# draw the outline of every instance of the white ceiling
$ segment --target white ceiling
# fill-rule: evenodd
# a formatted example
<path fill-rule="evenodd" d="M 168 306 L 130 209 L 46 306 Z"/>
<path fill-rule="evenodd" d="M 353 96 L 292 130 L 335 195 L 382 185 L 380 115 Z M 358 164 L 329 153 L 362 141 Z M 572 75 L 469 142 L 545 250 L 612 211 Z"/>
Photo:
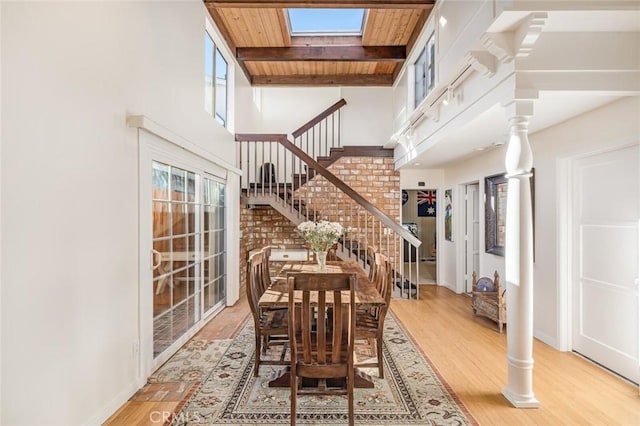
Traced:
<path fill-rule="evenodd" d="M 449 164 L 478 154 L 484 150 L 491 149 L 506 143 L 508 139 L 508 125 L 504 109 L 500 106 L 496 105 L 443 139 L 426 151 L 420 154 L 400 169 L 421 169 L 444 168 Z M 531 119 L 529 130 L 530 135 L 590 110 L 594 109 L 616 100 L 619 96 L 569 92 L 541 92 L 539 97 L 534 104 L 534 115 Z"/>

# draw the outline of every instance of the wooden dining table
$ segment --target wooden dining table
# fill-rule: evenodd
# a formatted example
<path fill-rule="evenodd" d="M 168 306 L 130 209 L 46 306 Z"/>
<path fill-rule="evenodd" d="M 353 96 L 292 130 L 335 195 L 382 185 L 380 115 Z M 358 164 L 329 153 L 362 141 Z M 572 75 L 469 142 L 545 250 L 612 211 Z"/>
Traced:
<path fill-rule="evenodd" d="M 355 291 L 355 301 L 356 305 L 384 305 L 384 300 L 368 277 L 364 270 L 354 261 L 328 261 L 326 269 L 323 273 L 354 273 L 358 276 Z M 259 306 L 263 308 L 284 307 L 288 307 L 288 291 L 286 279 L 277 280 L 264 292 L 259 301 Z M 318 273 L 318 265 L 314 262 L 290 262 L 284 264 L 278 276 L 284 277 L 291 273 Z"/>
<path fill-rule="evenodd" d="M 355 292 L 355 305 L 379 306 L 385 304 L 384 300 L 368 277 L 365 271 L 354 261 L 328 261 L 326 268 L 322 273 L 355 273 L 357 277 Z M 259 308 L 288 307 L 289 294 L 286 279 L 279 279 L 272 283 L 263 294 L 259 301 Z M 292 273 L 318 273 L 317 262 L 291 262 L 284 264 L 278 276 L 284 277 Z M 374 383 L 370 376 L 356 368 L 354 386 L 360 388 L 374 388 Z M 269 382 L 269 387 L 290 387 L 290 377 L 288 368 L 281 372 Z"/>

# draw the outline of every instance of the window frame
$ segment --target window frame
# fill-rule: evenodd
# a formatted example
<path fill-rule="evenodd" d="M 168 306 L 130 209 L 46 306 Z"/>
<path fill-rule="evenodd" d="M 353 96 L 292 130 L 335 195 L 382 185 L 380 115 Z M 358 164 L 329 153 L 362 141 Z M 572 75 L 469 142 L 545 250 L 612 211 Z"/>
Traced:
<path fill-rule="evenodd" d="M 204 101 L 205 111 L 209 114 L 220 124 L 224 127 L 228 129 L 229 93 L 229 61 L 225 56 L 221 48 L 208 28 L 205 28 L 205 39 L 204 54 L 205 64 Z M 217 74 L 219 65 L 218 58 L 224 61 L 226 69 L 224 76 L 224 108 L 219 108 L 218 95 L 218 85 L 219 87 Z M 208 58 L 208 41 L 210 41 L 212 47 L 211 52 L 211 58 Z M 211 83 L 206 80 L 210 71 L 211 77 Z M 224 117 L 219 114 L 220 110 L 224 110 Z M 211 89 L 211 98 L 209 101 L 208 94 Z M 210 68 L 207 67 L 211 64 Z"/>
<path fill-rule="evenodd" d="M 433 89 L 435 85 L 435 32 L 433 32 L 427 41 L 424 47 L 420 52 L 414 64 L 414 108 L 418 106 L 429 94 Z"/>

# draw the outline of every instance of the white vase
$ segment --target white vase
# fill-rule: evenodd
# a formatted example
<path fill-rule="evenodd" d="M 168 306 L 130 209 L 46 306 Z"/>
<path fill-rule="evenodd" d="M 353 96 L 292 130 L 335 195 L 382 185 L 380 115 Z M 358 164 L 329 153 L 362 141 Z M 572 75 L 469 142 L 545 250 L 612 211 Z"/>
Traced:
<path fill-rule="evenodd" d="M 318 266 L 318 271 L 323 272 L 326 270 L 327 252 L 328 251 L 316 251 L 315 253 Z"/>

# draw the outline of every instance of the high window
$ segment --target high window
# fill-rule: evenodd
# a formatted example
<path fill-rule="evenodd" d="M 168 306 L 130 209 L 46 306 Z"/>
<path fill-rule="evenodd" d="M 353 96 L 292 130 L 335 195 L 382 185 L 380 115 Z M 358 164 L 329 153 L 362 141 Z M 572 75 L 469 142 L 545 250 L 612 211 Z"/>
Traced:
<path fill-rule="evenodd" d="M 433 88 L 435 84 L 435 50 L 434 35 L 432 35 L 423 49 L 414 65 L 415 73 L 415 106 L 418 106 Z"/>
<path fill-rule="evenodd" d="M 208 32 L 205 32 L 205 109 L 208 113 L 212 114 L 219 123 L 226 127 L 227 121 L 227 77 L 228 65 L 220 51 L 216 46 Z"/>
<path fill-rule="evenodd" d="M 313 34 L 332 35 L 362 35 L 363 22 L 365 13 L 365 9 L 332 9 L 328 8 L 324 9 L 302 8 L 300 9 L 288 9 L 289 21 L 292 35 L 309 35 Z"/>

